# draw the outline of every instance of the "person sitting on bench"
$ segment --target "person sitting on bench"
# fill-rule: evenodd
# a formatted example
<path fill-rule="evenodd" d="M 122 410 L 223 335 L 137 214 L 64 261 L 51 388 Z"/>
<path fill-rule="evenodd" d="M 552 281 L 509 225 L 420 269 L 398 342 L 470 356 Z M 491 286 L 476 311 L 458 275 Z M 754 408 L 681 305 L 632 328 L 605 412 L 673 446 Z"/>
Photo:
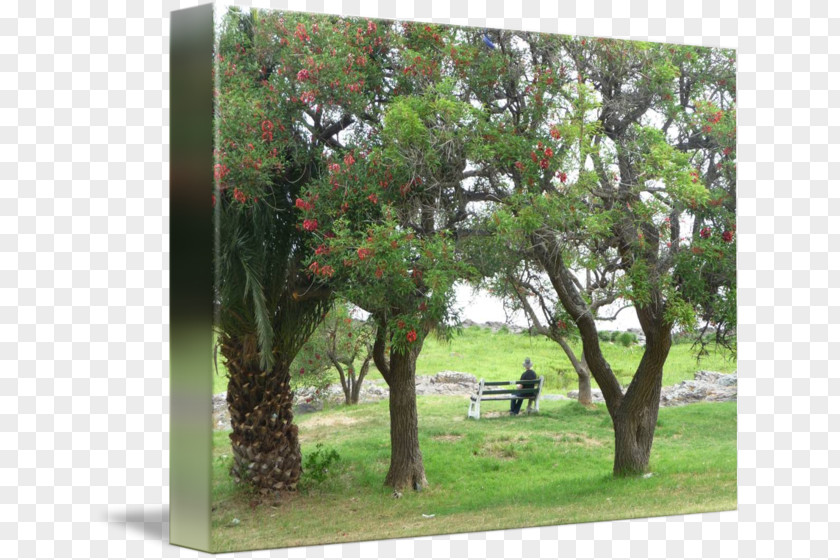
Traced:
<path fill-rule="evenodd" d="M 533 365 L 530 359 L 526 357 L 523 366 L 527 370 L 521 374 L 520 381 L 529 381 L 538 379 L 536 374 L 533 370 Z M 524 399 L 520 398 L 521 399 L 512 399 L 510 406 L 510 416 L 518 415 L 522 406 Z M 534 389 L 534 383 L 518 383 L 516 388 L 523 389 Z"/>

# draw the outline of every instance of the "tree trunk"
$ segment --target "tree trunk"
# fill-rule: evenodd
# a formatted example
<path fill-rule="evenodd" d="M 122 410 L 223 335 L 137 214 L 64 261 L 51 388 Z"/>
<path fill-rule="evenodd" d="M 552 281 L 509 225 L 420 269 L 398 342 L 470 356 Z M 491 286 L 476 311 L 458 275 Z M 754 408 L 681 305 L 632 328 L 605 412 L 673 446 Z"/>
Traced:
<path fill-rule="evenodd" d="M 263 493 L 295 490 L 301 474 L 301 456 L 297 427 L 293 422 L 293 401 L 289 384 L 290 378 L 289 365 L 285 360 L 278 358 L 272 371 L 266 372 L 260 369 L 255 344 L 244 344 L 241 340 L 227 339 L 221 344 L 229 375 L 227 398 L 230 413 L 232 432 L 230 436 L 233 458 L 231 474 L 236 482 L 248 482 Z"/>
<path fill-rule="evenodd" d="M 631 476 L 645 473 L 648 469 L 650 454 L 659 410 L 663 371 L 663 367 L 671 347 L 670 323 L 660 320 L 654 329 L 646 329 L 647 342 L 645 352 L 632 381 L 613 419 L 615 436 L 614 476 Z"/>
<path fill-rule="evenodd" d="M 559 344 L 566 354 L 572 365 L 578 377 L 578 400 L 580 404 L 587 405 L 592 404 L 591 381 L 591 375 L 586 363 L 585 355 L 582 355 L 581 360 L 578 360 L 572 349 L 564 337 L 558 336 L 553 339 Z"/>
<path fill-rule="evenodd" d="M 372 357 L 369 352 L 363 363 L 359 372 L 358 376 L 353 379 L 353 385 L 351 395 L 351 404 L 358 404 L 359 400 L 360 391 L 363 381 L 367 375 Z"/>
<path fill-rule="evenodd" d="M 576 370 L 578 377 L 578 400 L 581 405 L 592 405 L 591 378 L 588 370 L 582 369 L 580 370 Z"/>
<path fill-rule="evenodd" d="M 418 351 L 409 351 L 403 354 L 391 352 L 387 380 L 390 391 L 389 403 L 390 417 L 391 463 L 384 484 L 399 490 L 407 488 L 419 490 L 427 486 L 427 482 L 419 444 L 418 423 L 415 383 L 415 368 Z"/>

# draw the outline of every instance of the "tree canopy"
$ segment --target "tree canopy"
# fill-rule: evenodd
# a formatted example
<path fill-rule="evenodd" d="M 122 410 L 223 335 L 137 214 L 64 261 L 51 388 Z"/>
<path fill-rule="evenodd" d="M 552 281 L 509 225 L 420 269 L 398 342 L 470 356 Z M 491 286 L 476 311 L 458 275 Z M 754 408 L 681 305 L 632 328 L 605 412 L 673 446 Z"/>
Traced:
<path fill-rule="evenodd" d="M 699 323 L 716 333 L 716 341 L 734 349 L 735 303 L 735 127 L 734 56 L 726 50 L 684 46 L 276 12 L 253 12 L 249 18 L 234 9 L 217 55 L 220 80 L 216 176 L 225 208 L 255 221 L 262 213 L 295 228 L 284 251 L 296 265 L 291 300 L 300 303 L 335 292 L 370 313 L 376 329 L 372 358 L 392 389 L 392 464 L 386 482 L 397 487 L 426 485 L 416 435 L 413 370 L 425 337 L 434 330 L 445 335 L 457 321 L 452 306 L 456 281 L 489 281 L 527 307 L 529 298 L 538 298 L 549 336 L 582 338 L 585 362 L 604 393 L 616 430 L 616 474 L 646 469 L 671 331 L 677 326 L 694 331 Z M 618 301 L 634 307 L 648 344 L 631 387 L 621 388 L 600 351 L 595 323 L 600 310 Z M 264 348 L 287 328 L 258 320 L 271 305 L 260 294 L 265 290 L 245 276 L 244 286 L 256 311 L 260 347 Z"/>

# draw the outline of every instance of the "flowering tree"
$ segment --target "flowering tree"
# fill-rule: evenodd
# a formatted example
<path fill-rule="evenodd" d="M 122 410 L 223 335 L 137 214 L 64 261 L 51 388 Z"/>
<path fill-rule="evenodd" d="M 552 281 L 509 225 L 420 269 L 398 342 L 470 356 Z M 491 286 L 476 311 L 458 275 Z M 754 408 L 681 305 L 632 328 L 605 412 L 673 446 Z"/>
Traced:
<path fill-rule="evenodd" d="M 604 394 L 616 433 L 614 469 L 616 476 L 646 471 L 658 412 L 663 366 L 670 348 L 672 328 L 677 324 L 694 330 L 697 318 L 714 321 L 724 335 L 734 324 L 734 223 L 733 172 L 733 115 L 721 107 L 734 72 L 728 54 L 705 49 L 580 38 L 539 36 L 522 33 L 495 32 L 492 37 L 499 79 L 478 73 L 470 77 L 470 90 L 492 115 L 500 133 L 488 139 L 488 165 L 492 165 L 505 180 L 496 183 L 497 210 L 488 223 L 507 245 L 524 257 L 526 266 L 537 266 L 550 284 L 556 306 L 547 305 L 551 326 L 571 319 L 582 340 L 585 362 Z M 630 386 L 624 392 L 600 349 L 595 323 L 599 302 L 618 299 L 632 303 L 647 339 L 646 348 Z M 520 278 L 513 285 L 514 295 L 544 293 L 541 288 L 524 286 Z M 714 83 L 698 79 L 702 68 L 712 64 L 717 75 Z M 578 270 L 590 271 L 591 279 L 582 283 Z"/>
<path fill-rule="evenodd" d="M 339 134 L 357 120 L 364 118 L 375 91 L 360 84 L 381 80 L 382 66 L 366 63 L 386 42 L 373 28 L 359 34 L 349 30 L 350 22 L 336 18 L 229 9 L 221 28 L 216 53 L 216 187 L 212 200 L 217 212 L 219 250 L 216 256 L 218 316 L 221 348 L 230 375 L 228 394 L 232 428 L 231 439 L 234 461 L 231 475 L 264 491 L 293 490 L 300 476 L 300 449 L 292 413 L 290 364 L 327 309 L 331 297 L 328 289 L 313 290 L 301 266 L 306 246 L 298 226 L 294 202 L 305 185 L 325 172 L 323 150 L 337 146 Z M 366 52 L 359 52 L 362 39 Z"/>
<path fill-rule="evenodd" d="M 391 462 L 385 483 L 396 488 L 421 488 L 427 484 L 418 440 L 415 386 L 415 364 L 426 336 L 434 329 L 445 331 L 449 321 L 454 281 L 469 274 L 469 269 L 459 260 L 455 247 L 457 199 L 464 176 L 475 172 L 467 170 L 466 157 L 471 141 L 470 128 L 471 108 L 453 98 L 446 90 L 437 89 L 394 101 L 384 115 L 383 124 L 376 134 L 335 158 L 329 166 L 330 175 L 311 187 L 298 204 L 303 215 L 302 228 L 310 232 L 313 249 L 309 267 L 310 274 L 371 314 L 377 328 L 372 359 L 390 387 Z"/>

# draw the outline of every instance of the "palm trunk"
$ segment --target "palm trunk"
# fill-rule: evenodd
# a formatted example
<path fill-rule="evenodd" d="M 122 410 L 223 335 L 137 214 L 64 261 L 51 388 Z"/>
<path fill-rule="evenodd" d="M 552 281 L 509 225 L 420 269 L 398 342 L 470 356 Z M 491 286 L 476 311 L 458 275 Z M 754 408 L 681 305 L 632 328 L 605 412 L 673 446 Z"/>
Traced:
<path fill-rule="evenodd" d="M 384 484 L 398 490 L 408 488 L 419 490 L 427 486 L 427 482 L 420 449 L 418 431 L 418 420 L 415 385 L 415 368 L 418 351 L 411 351 L 401 354 L 392 352 L 389 365 L 389 374 L 387 380 L 390 391 L 389 405 L 390 415 L 391 462 Z"/>
<path fill-rule="evenodd" d="M 297 427 L 293 422 L 292 395 L 289 384 L 290 379 L 289 364 L 279 358 L 271 372 L 260 370 L 259 360 L 254 351 L 248 352 L 245 345 L 239 340 L 227 339 L 222 346 L 222 352 L 225 357 L 229 375 L 227 399 L 230 411 L 232 432 L 230 436 L 233 458 L 231 474 L 235 481 L 249 483 L 264 493 L 295 490 L 301 474 L 301 456 Z"/>

